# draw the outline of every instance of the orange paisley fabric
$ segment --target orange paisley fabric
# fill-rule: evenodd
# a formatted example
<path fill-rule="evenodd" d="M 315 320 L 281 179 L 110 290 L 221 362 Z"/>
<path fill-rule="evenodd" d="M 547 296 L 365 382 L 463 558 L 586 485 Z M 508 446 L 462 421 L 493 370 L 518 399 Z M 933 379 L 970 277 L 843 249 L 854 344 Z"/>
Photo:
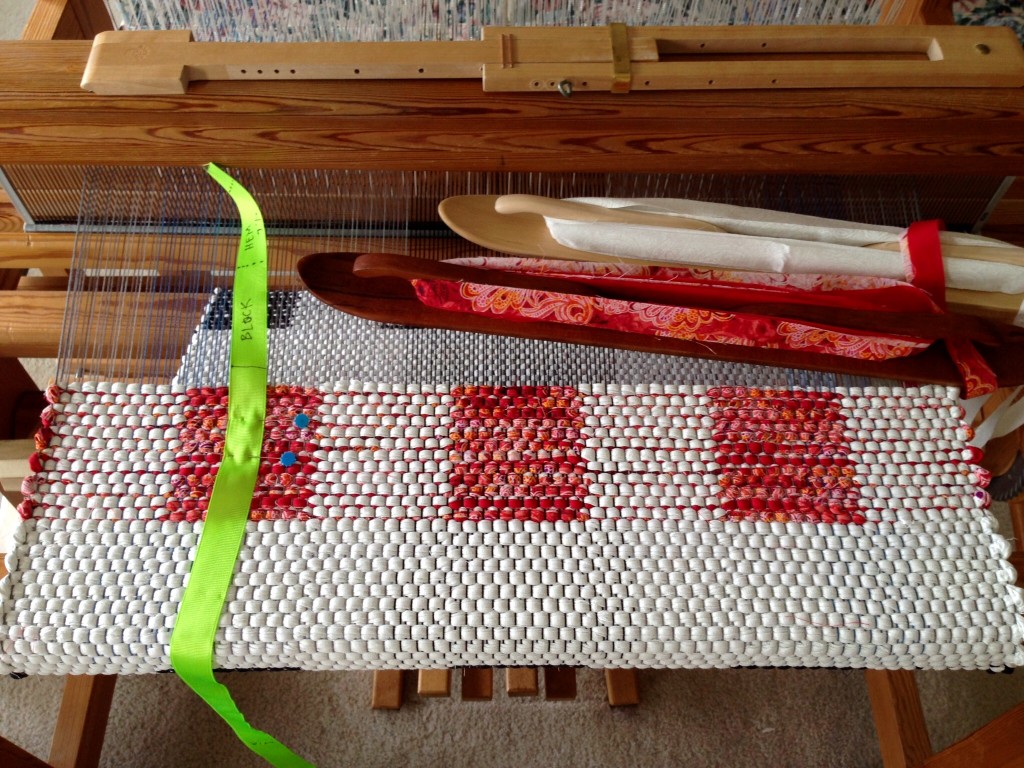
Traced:
<path fill-rule="evenodd" d="M 418 299 L 428 306 L 449 311 L 466 312 L 516 321 L 544 321 L 703 342 L 797 350 L 868 360 L 882 360 L 907 356 L 925 349 L 931 344 L 929 340 L 908 336 L 848 330 L 756 315 L 542 291 L 437 280 L 413 280 Z"/>

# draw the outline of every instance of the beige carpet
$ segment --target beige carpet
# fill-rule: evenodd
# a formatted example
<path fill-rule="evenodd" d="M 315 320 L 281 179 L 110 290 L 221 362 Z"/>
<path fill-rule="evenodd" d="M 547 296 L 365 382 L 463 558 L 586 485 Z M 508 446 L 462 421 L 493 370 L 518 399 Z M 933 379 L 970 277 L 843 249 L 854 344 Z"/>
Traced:
<path fill-rule="evenodd" d="M 643 703 L 637 708 L 611 710 L 603 701 L 602 674 L 587 669 L 579 674 L 580 696 L 576 702 L 546 702 L 541 699 L 507 699 L 499 689 L 493 702 L 462 703 L 458 698 L 419 700 L 409 687 L 406 707 L 396 713 L 369 710 L 370 677 L 369 673 L 231 673 L 222 676 L 251 722 L 275 735 L 320 766 L 538 766 L 878 766 L 880 759 L 861 673 L 853 671 L 801 670 L 656 671 L 641 673 Z M 141 768 L 164 766 L 255 766 L 263 764 L 230 738 L 226 727 L 170 674 L 119 680 L 102 765 Z M 935 747 L 944 746 L 1022 700 L 1022 675 L 1010 676 L 952 672 L 918 674 Z M 0 681 L 0 731 L 36 754 L 46 755 L 62 683 L 55 678 Z"/>

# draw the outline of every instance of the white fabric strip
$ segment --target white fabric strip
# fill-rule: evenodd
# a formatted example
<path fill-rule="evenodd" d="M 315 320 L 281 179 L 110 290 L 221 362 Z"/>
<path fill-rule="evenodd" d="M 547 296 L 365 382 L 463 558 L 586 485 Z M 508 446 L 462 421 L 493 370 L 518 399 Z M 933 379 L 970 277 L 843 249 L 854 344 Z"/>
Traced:
<path fill-rule="evenodd" d="M 591 523 L 481 523 L 471 527 L 442 520 L 345 520 L 250 522 L 219 634 L 214 658 L 219 668 L 293 668 L 317 670 L 566 664 L 602 668 L 777 666 L 989 669 L 1024 664 L 1022 602 L 1005 559 L 1009 547 L 991 531 L 986 514 L 972 514 L 863 528 L 766 523 L 623 521 L 601 526 Z M 168 642 L 201 524 L 49 520 L 19 529 L 17 549 L 7 560 L 13 575 L 0 584 L 3 613 L 0 669 L 35 674 L 135 674 L 168 670 Z"/>
<path fill-rule="evenodd" d="M 581 251 L 623 258 L 647 260 L 670 264 L 784 273 L 864 275 L 900 280 L 907 280 L 902 253 L 815 241 L 809 241 L 777 237 L 769 239 L 757 236 L 593 221 L 572 221 L 545 217 L 551 236 L 563 246 Z M 944 261 L 947 286 L 958 289 L 1015 294 L 1024 293 L 1024 267 L 993 262 L 946 257 Z"/>
<path fill-rule="evenodd" d="M 679 232 L 671 228 L 641 227 L 594 222 L 583 225 L 562 220 L 547 219 L 552 236 L 565 246 L 607 255 L 672 260 L 714 266 L 805 273 L 866 274 L 905 280 L 903 259 L 893 252 L 865 252 L 860 246 L 899 241 L 903 230 L 897 227 L 877 226 L 770 210 L 681 199 L 572 198 L 576 201 L 606 208 L 701 220 L 721 227 L 726 233 Z M 1014 265 L 946 258 L 947 283 L 953 288 L 1019 293 L 1024 281 L 1024 270 Z M 943 244 L 1014 249 L 1010 244 L 982 236 L 952 232 L 939 233 Z M 621 237 L 611 230 L 622 226 Z M 855 248 L 828 248 L 829 244 Z M 754 240 L 728 236 L 741 235 Z M 693 241 L 682 243 L 693 234 Z"/>
<path fill-rule="evenodd" d="M 898 242 L 904 230 L 898 227 L 872 225 L 764 209 L 682 199 L 662 198 L 571 198 L 572 201 L 613 209 L 675 216 L 708 222 L 732 233 L 761 237 L 815 241 L 855 246 L 862 246 L 886 242 Z M 1011 248 L 1016 247 L 1002 241 L 977 235 L 943 231 L 939 235 L 943 244 Z"/>
<path fill-rule="evenodd" d="M 1008 434 L 1024 424 L 1024 400 L 1014 402 L 1024 387 L 1019 386 L 982 422 L 975 427 L 975 435 L 971 442 L 972 445 L 982 448 L 991 440 Z"/>

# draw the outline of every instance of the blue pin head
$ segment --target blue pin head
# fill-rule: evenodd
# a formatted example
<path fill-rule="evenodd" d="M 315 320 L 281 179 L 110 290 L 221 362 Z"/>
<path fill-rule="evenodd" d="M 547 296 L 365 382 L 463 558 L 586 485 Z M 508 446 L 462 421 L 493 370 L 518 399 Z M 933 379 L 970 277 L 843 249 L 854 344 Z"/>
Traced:
<path fill-rule="evenodd" d="M 307 428 L 310 422 L 310 418 L 306 415 L 301 413 L 294 416 L 293 423 L 295 427 L 302 428 Z"/>
<path fill-rule="evenodd" d="M 297 458 L 295 454 L 289 451 L 282 454 L 280 460 L 280 464 L 284 467 L 289 467 L 293 465 L 297 462 Z"/>

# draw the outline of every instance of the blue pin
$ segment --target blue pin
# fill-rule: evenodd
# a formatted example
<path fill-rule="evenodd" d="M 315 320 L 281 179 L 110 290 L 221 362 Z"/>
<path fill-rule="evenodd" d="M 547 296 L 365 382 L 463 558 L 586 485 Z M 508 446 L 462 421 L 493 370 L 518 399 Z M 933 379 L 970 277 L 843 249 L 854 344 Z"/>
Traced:
<path fill-rule="evenodd" d="M 306 415 L 301 413 L 295 416 L 293 420 L 294 427 L 302 428 L 307 428 L 310 422 L 310 418 Z"/>
<path fill-rule="evenodd" d="M 289 467 L 296 463 L 297 459 L 296 455 L 292 452 L 288 451 L 288 452 L 283 453 L 280 459 L 280 464 L 284 467 Z"/>

